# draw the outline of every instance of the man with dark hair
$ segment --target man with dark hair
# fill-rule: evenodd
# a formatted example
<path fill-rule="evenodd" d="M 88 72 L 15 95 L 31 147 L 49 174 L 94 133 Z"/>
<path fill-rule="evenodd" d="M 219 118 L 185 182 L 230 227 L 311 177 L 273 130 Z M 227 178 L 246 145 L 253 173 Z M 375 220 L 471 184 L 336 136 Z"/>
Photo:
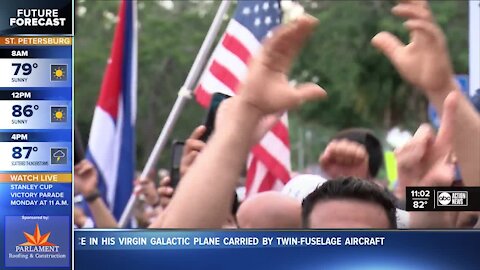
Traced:
<path fill-rule="evenodd" d="M 323 173 L 326 178 L 336 178 L 350 176 L 365 179 L 372 179 L 376 177 L 383 162 L 383 151 L 381 143 L 371 130 L 360 128 L 349 128 L 341 131 L 334 136 L 329 143 L 319 159 L 319 163 Z"/>
<path fill-rule="evenodd" d="M 313 228 L 387 228 L 392 229 L 397 228 L 396 217 L 396 210 L 393 197 L 388 192 L 383 190 L 377 185 L 370 181 L 348 177 L 332 181 L 328 181 L 318 188 L 304 199 L 302 206 L 302 219 L 304 227 Z"/>

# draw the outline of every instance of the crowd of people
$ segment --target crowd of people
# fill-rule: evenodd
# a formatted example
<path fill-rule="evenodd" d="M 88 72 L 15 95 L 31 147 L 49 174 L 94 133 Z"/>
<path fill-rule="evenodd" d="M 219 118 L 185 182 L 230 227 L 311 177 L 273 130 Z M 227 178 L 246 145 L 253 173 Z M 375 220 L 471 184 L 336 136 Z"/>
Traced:
<path fill-rule="evenodd" d="M 405 212 L 406 187 L 425 186 L 445 187 L 458 186 L 480 186 L 480 115 L 460 90 L 456 82 L 444 34 L 436 22 L 427 1 L 402 1 L 391 10 L 394 15 L 405 19 L 404 25 L 410 33 L 410 42 L 406 45 L 391 33 L 381 32 L 372 38 L 372 45 L 387 57 L 402 77 L 424 95 L 434 106 L 442 117 L 438 133 L 428 124 L 421 124 L 410 141 L 395 151 L 398 175 L 394 190 L 390 191 L 376 179 L 383 162 L 383 151 L 381 143 L 371 130 L 354 128 L 338 132 L 319 156 L 318 171 L 310 175 L 300 174 L 290 180 L 281 191 L 263 192 L 240 200 L 235 191 L 245 165 L 250 148 L 257 143 L 276 121 L 282 112 L 299 107 L 304 103 L 327 98 L 327 91 L 312 82 L 294 87 L 288 83 L 288 73 L 294 60 L 318 23 L 317 19 L 305 14 L 295 20 L 276 29 L 271 37 L 264 41 L 262 49 L 250 62 L 247 76 L 240 86 L 238 95 L 222 102 L 218 111 L 214 132 L 206 144 L 199 139 L 206 130 L 203 125 L 196 128 L 186 142 L 180 168 L 181 180 L 175 189 L 170 186 L 169 175 L 162 174 L 157 187 L 156 183 L 157 174 L 137 182 L 142 188 L 142 198 L 135 209 L 139 227 L 158 228 L 247 228 L 270 229 L 315 228 L 370 228 L 381 229 L 412 228 L 480 228 L 479 212 Z M 98 176 L 94 166 L 85 159 L 75 167 L 75 192 L 82 194 L 89 207 L 93 220 L 86 216 L 80 208 L 75 208 L 75 223 L 77 227 L 115 228 L 117 223 L 96 188 Z"/>

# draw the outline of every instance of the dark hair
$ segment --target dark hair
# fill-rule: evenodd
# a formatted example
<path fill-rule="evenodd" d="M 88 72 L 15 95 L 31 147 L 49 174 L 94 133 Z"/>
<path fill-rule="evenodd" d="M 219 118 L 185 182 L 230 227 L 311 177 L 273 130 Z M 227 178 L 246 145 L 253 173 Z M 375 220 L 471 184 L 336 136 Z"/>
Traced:
<path fill-rule="evenodd" d="M 345 139 L 356 142 L 365 146 L 367 152 L 369 157 L 369 173 L 372 178 L 376 177 L 380 168 L 383 163 L 383 149 L 379 139 L 375 136 L 371 130 L 362 128 L 349 128 L 341 131 L 334 136 L 331 140 L 336 140 Z"/>
<path fill-rule="evenodd" d="M 390 228 L 397 228 L 396 215 L 395 199 L 389 192 L 381 188 L 373 182 L 352 177 L 347 177 L 328 181 L 319 187 L 305 198 L 302 203 L 302 221 L 305 228 L 309 225 L 309 218 L 314 207 L 318 202 L 333 199 L 355 199 L 363 201 L 375 203 L 383 207 L 389 220 Z"/>

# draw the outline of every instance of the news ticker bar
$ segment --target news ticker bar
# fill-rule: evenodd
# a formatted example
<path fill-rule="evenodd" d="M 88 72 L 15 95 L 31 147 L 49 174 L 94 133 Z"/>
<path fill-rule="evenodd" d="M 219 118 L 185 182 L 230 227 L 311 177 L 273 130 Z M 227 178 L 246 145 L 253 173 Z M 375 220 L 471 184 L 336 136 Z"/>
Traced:
<path fill-rule="evenodd" d="M 269 231 L 235 230 L 212 231 L 196 230 L 185 231 L 169 230 L 76 230 L 74 234 L 75 250 L 75 269 L 189 269 L 227 269 L 231 270 L 260 269 L 387 269 L 416 270 L 457 269 L 478 270 L 478 242 L 480 231 L 427 231 L 393 230 L 382 231 L 364 230 L 356 231 L 346 230 L 334 231 L 322 230 L 300 231 Z"/>
<path fill-rule="evenodd" d="M 409 211 L 480 211 L 480 187 L 406 187 L 406 210 Z"/>
<path fill-rule="evenodd" d="M 372 230 L 360 231 L 338 230 L 288 230 L 259 231 L 253 230 L 225 230 L 213 231 L 193 230 L 189 231 L 175 230 L 87 230 L 75 230 L 75 251 L 92 250 L 98 251 L 105 250 L 168 250 L 191 249 L 209 249 L 242 248 L 268 248 L 291 247 L 339 247 L 368 246 L 373 247 L 385 246 L 399 240 L 408 235 L 432 235 L 436 233 L 428 232 L 414 231 L 410 234 L 400 231 L 376 231 Z"/>
<path fill-rule="evenodd" d="M 325 230 L 305 231 L 274 231 L 228 230 L 211 231 L 197 230 L 184 231 L 170 230 L 124 230 L 120 231 L 104 230 L 75 230 L 74 238 L 75 246 L 75 269 L 227 269 L 231 270 L 260 269 L 381 269 L 423 270 L 446 269 L 478 270 L 478 244 L 480 240 L 480 231 L 407 231 L 399 230 L 377 231 L 370 230 L 352 231 L 329 231 Z"/>

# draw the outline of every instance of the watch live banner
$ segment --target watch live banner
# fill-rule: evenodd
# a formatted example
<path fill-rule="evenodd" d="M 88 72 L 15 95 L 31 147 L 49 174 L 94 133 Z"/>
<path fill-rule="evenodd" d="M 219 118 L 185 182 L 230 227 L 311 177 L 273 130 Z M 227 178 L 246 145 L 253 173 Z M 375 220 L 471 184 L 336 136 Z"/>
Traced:
<path fill-rule="evenodd" d="M 160 230 L 76 230 L 74 239 L 75 243 L 75 269 L 203 269 L 273 269 L 277 270 L 288 269 L 304 270 L 329 269 L 387 269 L 424 270 L 479 269 L 478 250 L 480 231 L 319 231 L 184 231 Z"/>

